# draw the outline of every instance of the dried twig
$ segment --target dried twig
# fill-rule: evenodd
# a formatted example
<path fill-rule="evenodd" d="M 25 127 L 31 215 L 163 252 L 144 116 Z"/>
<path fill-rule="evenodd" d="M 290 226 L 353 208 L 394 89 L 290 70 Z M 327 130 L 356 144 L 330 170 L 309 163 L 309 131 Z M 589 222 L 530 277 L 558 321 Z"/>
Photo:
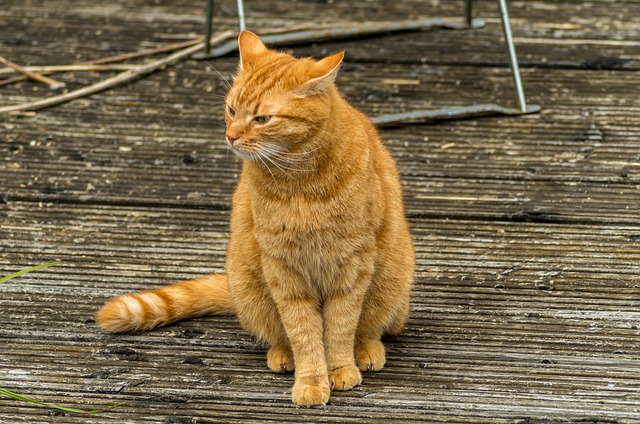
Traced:
<path fill-rule="evenodd" d="M 164 58 L 156 60 L 140 66 L 138 68 L 125 71 L 115 76 L 71 92 L 35 101 L 13 106 L 0 107 L 0 113 L 29 110 L 34 110 L 62 103 L 88 95 L 96 93 L 134 79 L 146 74 L 150 73 L 162 67 L 170 65 L 183 58 L 190 56 L 204 48 L 203 42 L 191 46 L 170 55 Z M 212 38 L 212 44 L 217 44 L 226 41 L 236 34 L 232 31 L 226 31 Z"/>
<path fill-rule="evenodd" d="M 22 75 L 2 80 L 0 80 L 0 86 L 2 86 L 10 84 L 28 79 L 29 78 L 23 75 Z"/>
<path fill-rule="evenodd" d="M 461 22 L 439 19 L 422 19 L 405 21 L 369 23 L 355 25 L 349 28 L 335 25 L 321 26 L 312 31 L 307 25 L 269 31 L 261 31 L 262 38 L 265 42 L 273 44 L 281 44 L 318 41 L 339 38 L 349 38 L 379 33 L 430 29 L 436 27 L 444 27 L 453 29 L 466 28 L 465 24 Z M 69 93 L 19 105 L 0 107 L 0 113 L 29 110 L 34 110 L 50 106 L 95 93 L 123 83 L 152 72 L 183 58 L 191 56 L 203 49 L 205 42 L 200 42 L 192 45 L 196 40 L 184 41 L 190 46 L 164 58 L 125 71 L 111 78 Z M 214 48 L 199 57 L 212 57 L 219 56 L 229 53 L 237 48 L 237 40 L 232 36 L 237 35 L 232 31 L 227 31 L 211 39 L 211 44 L 221 44 L 219 48 Z M 90 62 L 89 64 L 103 63 L 156 53 L 171 46 L 105 58 Z M 484 25 L 481 20 L 473 20 L 473 28 Z"/>
<path fill-rule="evenodd" d="M 174 50 L 178 48 L 187 47 L 182 50 L 165 58 L 142 65 L 133 65 L 125 71 L 113 77 L 68 93 L 18 105 L 0 107 L 0 113 L 4 113 L 39 109 L 62 103 L 110 88 L 154 71 L 159 68 L 196 53 L 204 48 L 204 43 L 201 38 L 179 43 L 175 43 L 157 48 L 103 58 L 77 65 L 69 65 L 66 70 L 97 70 L 102 68 L 92 68 L 92 66 L 138 57 Z M 231 31 L 227 31 L 211 39 L 211 45 L 219 44 L 229 40 L 238 34 Z M 289 31 L 299 31 L 309 29 L 310 25 L 306 24 L 284 29 L 268 30 L 264 33 L 285 33 Z M 0 86 L 8 83 L 22 80 L 25 77 L 19 76 L 0 81 Z M 51 71 L 62 70 L 63 67 L 52 67 Z M 83 68 L 70 69 L 77 66 L 83 66 Z"/>
<path fill-rule="evenodd" d="M 122 70 L 134 69 L 137 65 L 114 65 L 106 66 L 105 64 L 161 53 L 172 51 L 188 47 L 202 42 L 202 37 L 199 38 L 177 43 L 170 44 L 155 48 L 107 57 L 74 65 L 31 67 L 23 67 L 23 69 L 42 74 L 48 74 L 57 72 L 90 71 L 99 71 Z M 7 85 L 16 82 L 22 81 L 29 78 L 23 75 L 6 79 L 0 81 L 0 86 Z M 0 69 L 0 75 L 15 72 L 11 69 Z"/>
<path fill-rule="evenodd" d="M 36 66 L 25 66 L 23 69 L 41 74 L 46 74 L 62 72 L 89 72 L 112 71 L 123 71 L 137 68 L 141 65 L 131 64 L 94 64 L 88 63 L 86 64 L 56 65 Z M 0 75 L 6 75 L 15 74 L 14 70 L 8 68 L 0 69 Z M 0 81 L 0 84 L 4 81 Z"/>
<path fill-rule="evenodd" d="M 123 64 L 113 65 L 112 63 L 176 50 L 188 47 L 202 42 L 203 38 L 199 37 L 191 40 L 169 44 L 154 48 L 128 53 L 106 57 L 77 64 L 68 65 L 46 66 L 30 66 L 22 68 L 30 71 L 45 74 L 60 72 L 93 71 L 101 71 L 124 70 L 134 69 L 140 65 Z M 285 28 L 270 29 L 263 32 L 266 34 L 275 34 L 318 28 L 317 24 L 300 24 Z M 27 79 L 24 75 L 0 81 L 0 86 Z M 0 69 L 0 75 L 12 74 L 16 72 L 12 69 Z M 327 24 L 319 27 L 333 28 L 342 26 L 341 24 Z"/>
<path fill-rule="evenodd" d="M 117 62 L 134 58 L 152 55 L 172 51 L 189 47 L 203 42 L 203 36 L 195 39 L 185 41 L 166 45 L 155 48 L 148 49 L 140 51 L 122 54 L 103 58 L 86 62 L 87 65 L 92 64 L 96 65 Z"/>
<path fill-rule="evenodd" d="M 20 66 L 1 56 L 0 57 L 0 62 L 29 78 L 39 81 L 50 86 L 51 89 L 58 89 L 63 87 L 66 85 L 63 83 L 39 74 L 28 70 Z"/>
<path fill-rule="evenodd" d="M 23 68 L 29 71 L 36 72 L 42 75 L 60 72 L 76 72 L 119 71 L 139 68 L 139 65 L 119 64 L 102 64 L 98 65 L 86 64 L 77 64 L 75 65 L 63 65 L 41 66 L 28 66 Z M 0 80 L 0 87 L 25 80 L 29 78 L 23 75 L 12 77 Z M 0 75 L 15 74 L 14 70 L 9 68 L 0 69 Z"/>
<path fill-rule="evenodd" d="M 123 64 L 113 65 L 112 63 L 146 56 L 178 50 L 203 42 L 202 36 L 191 40 L 169 44 L 154 48 L 128 53 L 106 57 L 77 64 L 67 65 L 45 66 L 28 66 L 22 68 L 36 73 L 47 74 L 59 72 L 96 71 L 106 71 L 135 69 L 138 65 Z M 312 24 L 300 24 L 285 28 L 270 29 L 263 32 L 267 34 L 274 34 L 318 28 L 318 25 Z M 23 75 L 0 81 L 0 86 L 6 85 L 15 82 L 23 81 L 28 78 Z M 13 69 L 0 69 L 0 75 L 14 74 L 16 71 Z M 330 28 L 338 27 L 342 24 L 329 24 L 320 26 Z"/>

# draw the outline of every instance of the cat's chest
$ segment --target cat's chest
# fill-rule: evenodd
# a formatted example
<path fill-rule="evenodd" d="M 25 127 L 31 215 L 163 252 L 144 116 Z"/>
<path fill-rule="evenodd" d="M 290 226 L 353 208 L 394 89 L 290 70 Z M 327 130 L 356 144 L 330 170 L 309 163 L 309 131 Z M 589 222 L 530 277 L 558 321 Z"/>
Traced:
<path fill-rule="evenodd" d="M 345 264 L 364 251 L 370 251 L 375 242 L 373 227 L 367 224 L 367 219 L 358 212 L 354 213 L 353 209 L 333 202 L 316 203 L 293 199 L 284 206 L 264 205 L 254 212 L 254 234 L 262 255 L 263 259 L 271 258 L 287 267 L 313 287 L 324 292 L 332 289 L 325 284 L 342 281 L 341 277 Z"/>
<path fill-rule="evenodd" d="M 330 237 L 332 232 L 345 224 L 348 218 L 344 206 L 339 204 L 335 199 L 329 199 L 322 201 L 314 201 L 303 197 L 293 196 L 283 200 L 271 200 L 259 199 L 254 202 L 253 208 L 253 217 L 256 230 L 266 237 L 278 238 L 289 238 L 300 242 L 324 236 Z"/>
<path fill-rule="evenodd" d="M 354 246 L 362 244 L 363 239 L 371 239 L 372 229 L 362 205 L 335 198 L 316 201 L 294 196 L 285 201 L 277 202 L 270 201 L 258 202 L 253 209 L 255 236 L 262 249 L 271 254 L 292 259 L 309 260 L 309 258 L 321 256 L 325 258 L 335 257 L 337 261 L 347 252 L 352 251 Z"/>

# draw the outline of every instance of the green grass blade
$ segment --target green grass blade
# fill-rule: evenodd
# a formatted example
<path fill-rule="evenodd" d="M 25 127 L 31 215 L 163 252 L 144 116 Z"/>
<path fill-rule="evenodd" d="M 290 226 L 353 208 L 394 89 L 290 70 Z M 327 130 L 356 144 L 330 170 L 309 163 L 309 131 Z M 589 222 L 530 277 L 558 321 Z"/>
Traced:
<path fill-rule="evenodd" d="M 34 404 L 45 407 L 63 411 L 72 413 L 81 414 L 94 414 L 103 412 L 117 407 L 123 405 L 123 403 L 119 403 L 108 407 L 97 409 L 87 410 L 67 407 L 49 404 L 42 402 L 36 400 L 13 392 L 3 388 L 0 388 L 0 394 L 8 396 L 17 400 L 25 401 Z"/>
<path fill-rule="evenodd" d="M 47 263 L 24 269 L 6 277 L 0 279 L 0 284 L 8 281 L 14 278 L 29 272 L 35 271 L 43 268 L 55 266 L 60 264 L 60 262 L 49 262 L 51 263 Z"/>
<path fill-rule="evenodd" d="M 123 403 L 119 403 L 108 407 L 97 409 L 87 410 L 67 407 L 44 403 L 28 397 L 21 395 L 0 387 L 0 395 L 4 395 L 14 399 L 31 403 L 37 405 L 66 412 L 78 414 L 94 414 L 104 412 L 125 404 Z M 8 281 L 14 278 L 29 272 L 35 271 L 43 268 L 55 266 L 60 264 L 60 262 L 51 262 L 24 269 L 6 277 L 0 279 L 0 284 Z"/>

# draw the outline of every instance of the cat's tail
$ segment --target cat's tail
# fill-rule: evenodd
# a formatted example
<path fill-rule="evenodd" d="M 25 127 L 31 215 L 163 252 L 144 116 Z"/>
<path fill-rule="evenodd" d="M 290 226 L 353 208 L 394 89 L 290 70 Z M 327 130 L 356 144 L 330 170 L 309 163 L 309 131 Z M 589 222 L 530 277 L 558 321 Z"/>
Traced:
<path fill-rule="evenodd" d="M 147 290 L 137 293 L 125 294 L 108 300 L 97 314 L 97 323 L 103 330 L 116 333 L 147 330 L 183 319 L 210 314 L 226 315 L 235 313 L 233 303 L 229 294 L 226 275 L 216 274 L 178 283 L 153 290 Z"/>

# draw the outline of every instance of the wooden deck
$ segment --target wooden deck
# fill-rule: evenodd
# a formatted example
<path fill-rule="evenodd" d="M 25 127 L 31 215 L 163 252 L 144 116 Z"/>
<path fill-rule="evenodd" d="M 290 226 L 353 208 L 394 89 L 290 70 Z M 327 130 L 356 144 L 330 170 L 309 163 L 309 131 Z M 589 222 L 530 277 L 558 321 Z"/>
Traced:
<path fill-rule="evenodd" d="M 637 423 L 640 419 L 640 2 L 636 0 L 555 1 L 511 1 L 509 5 L 528 99 L 543 106 L 540 114 L 517 117 L 496 117 L 385 129 L 381 132 L 400 165 L 417 253 L 417 279 L 407 333 L 388 341 L 388 365 L 382 372 L 365 376 L 363 384 L 352 392 L 334 393 L 327 407 L 297 408 L 290 401 L 291 375 L 274 375 L 267 370 L 263 350 L 229 317 L 206 317 L 144 334 L 113 336 L 97 331 L 93 314 L 111 296 L 223 270 L 230 201 L 240 164 L 224 147 L 221 100 L 226 82 L 204 62 L 191 59 L 116 89 L 36 112 L 0 116 L 0 277 L 38 263 L 59 260 L 63 264 L 0 284 L 0 386 L 46 402 L 86 408 L 126 401 L 127 405 L 90 417 L 64 414 L 0 396 L 0 423 L 113 423 L 302 422 Z M 347 48 L 347 58 L 338 82 L 347 99 L 370 115 L 490 101 L 514 105 L 496 1 L 478 0 L 475 6 L 488 27 L 470 32 L 438 30 L 293 47 L 295 54 L 319 56 Z M 76 63 L 193 38 L 203 29 L 204 3 L 182 0 L 53 0 L 4 0 L 0 13 L 0 55 L 26 66 Z M 315 21 L 321 23 L 462 15 L 463 1 L 245 1 L 249 27 L 256 30 Z M 16 104 L 53 94 L 47 87 L 32 81 L 0 87 L 0 105 Z M 94 82 L 109 74 L 71 73 L 54 75 L 72 89 Z M 217 29 L 234 28 L 234 1 L 216 2 Z M 233 73 L 238 59 L 232 55 L 210 61 L 224 76 Z"/>

